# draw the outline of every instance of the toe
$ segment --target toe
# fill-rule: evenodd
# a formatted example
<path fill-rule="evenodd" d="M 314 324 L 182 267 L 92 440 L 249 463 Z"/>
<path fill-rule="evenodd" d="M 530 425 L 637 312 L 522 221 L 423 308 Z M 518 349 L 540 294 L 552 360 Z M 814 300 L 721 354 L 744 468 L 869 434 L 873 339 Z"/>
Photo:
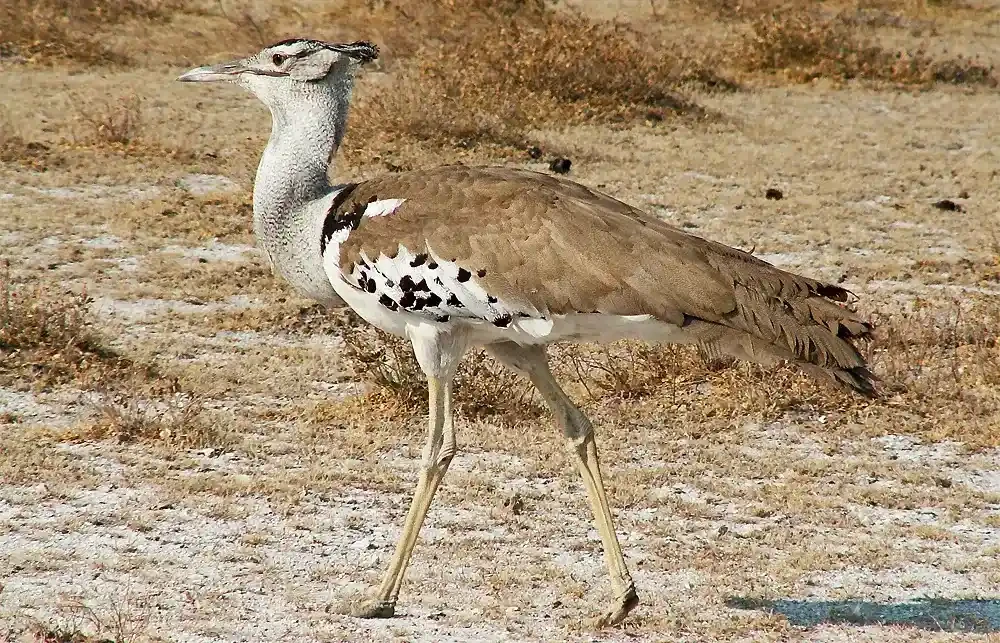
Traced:
<path fill-rule="evenodd" d="M 394 609 L 395 605 L 393 602 L 374 600 L 366 600 L 357 605 L 351 612 L 351 615 L 357 618 L 389 618 L 394 616 Z"/>

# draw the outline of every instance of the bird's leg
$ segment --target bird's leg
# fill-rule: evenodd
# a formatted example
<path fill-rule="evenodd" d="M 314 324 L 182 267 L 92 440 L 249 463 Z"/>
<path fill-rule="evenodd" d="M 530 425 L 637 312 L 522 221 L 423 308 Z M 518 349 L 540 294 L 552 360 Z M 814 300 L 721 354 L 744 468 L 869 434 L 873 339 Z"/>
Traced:
<path fill-rule="evenodd" d="M 602 479 L 593 427 L 589 420 L 570 400 L 551 373 L 542 347 L 518 345 L 506 342 L 487 346 L 489 353 L 512 369 L 528 377 L 544 398 L 562 431 L 569 447 L 576 459 L 576 463 L 586 489 L 602 544 L 615 598 L 611 609 L 596 621 L 598 627 L 616 624 L 624 619 L 631 610 L 638 605 L 638 597 L 615 533 L 613 521 Z"/>
<path fill-rule="evenodd" d="M 405 522 L 391 561 L 375 596 L 362 602 L 351 612 L 353 616 L 364 618 L 387 618 L 393 616 L 399 592 L 418 534 L 429 509 L 434 495 L 456 452 L 456 439 L 452 415 L 452 385 L 455 369 L 465 350 L 464 337 L 453 341 L 438 342 L 438 337 L 425 341 L 412 337 L 417 358 L 428 377 L 429 418 L 427 439 L 423 452 L 421 472 Z"/>

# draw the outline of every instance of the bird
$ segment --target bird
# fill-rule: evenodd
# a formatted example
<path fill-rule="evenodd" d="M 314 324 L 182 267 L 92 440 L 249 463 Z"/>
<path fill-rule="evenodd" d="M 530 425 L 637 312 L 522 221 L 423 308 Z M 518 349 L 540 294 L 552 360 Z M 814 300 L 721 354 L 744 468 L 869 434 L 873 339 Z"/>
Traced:
<path fill-rule="evenodd" d="M 695 345 L 707 352 L 765 364 L 784 359 L 845 388 L 870 397 L 876 395 L 877 379 L 858 350 L 858 342 L 870 337 L 874 326 L 853 311 L 847 289 L 779 269 L 751 254 L 689 233 L 637 208 L 566 178 L 509 167 L 452 165 L 388 174 L 357 182 L 331 183 L 327 175 L 346 130 L 352 91 L 360 67 L 378 58 L 378 47 L 370 42 L 333 43 L 307 37 L 279 41 L 246 58 L 191 69 L 177 79 L 186 82 L 231 82 L 251 92 L 270 110 L 273 126 L 252 186 L 255 237 L 275 272 L 300 293 L 327 305 L 347 304 L 367 323 L 409 340 L 428 384 L 428 428 L 419 476 L 402 531 L 380 585 L 355 602 L 351 614 L 363 618 L 392 618 L 415 542 L 435 494 L 458 450 L 452 404 L 453 379 L 464 355 L 476 346 L 533 384 L 548 407 L 582 479 L 602 545 L 612 592 L 610 604 L 594 623 L 599 627 L 620 623 L 640 602 L 619 542 L 601 471 L 594 426 L 564 391 L 550 370 L 545 346 L 558 342 L 610 342 L 623 339 Z"/>

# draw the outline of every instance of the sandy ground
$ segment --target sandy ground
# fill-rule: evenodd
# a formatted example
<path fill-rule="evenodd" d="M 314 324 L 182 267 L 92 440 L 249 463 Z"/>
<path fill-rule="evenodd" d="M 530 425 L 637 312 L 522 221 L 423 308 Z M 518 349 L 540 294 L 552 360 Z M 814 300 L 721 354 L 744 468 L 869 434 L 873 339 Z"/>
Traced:
<path fill-rule="evenodd" d="M 67 124 L 60 114 L 74 92 L 141 87 L 154 123 L 174 123 L 195 152 L 186 158 L 140 158 L 82 148 L 45 172 L 0 163 L 0 252 L 18 280 L 87 291 L 102 332 L 125 354 L 149 357 L 209 397 L 212 409 L 236 435 L 214 447 L 193 450 L 70 439 L 59 433 L 92 419 L 101 394 L 71 384 L 44 391 L 0 388 L 0 430 L 14 480 L 0 480 L 0 640 L 35 640 L 33 632 L 78 630 L 121 640 L 218 641 L 931 641 L 1000 640 L 1000 448 L 930 438 L 918 425 L 835 424 L 833 410 L 809 403 L 774 420 L 735 416 L 709 432 L 672 418 L 654 399 L 590 406 L 596 418 L 618 529 L 643 602 L 624 627 L 597 632 L 588 625 L 610 598 L 599 546 L 581 486 L 546 419 L 511 431 L 477 420 L 460 427 L 460 451 L 427 519 L 393 620 L 359 621 L 337 611 L 377 581 L 395 543 L 417 473 L 422 418 L 373 419 L 362 429 L 336 422 L 324 427 L 319 409 L 358 391 L 341 361 L 337 335 L 284 323 L 308 307 L 272 278 L 252 245 L 248 220 L 212 214 L 239 208 L 248 190 L 252 155 L 233 160 L 239 150 L 260 148 L 267 114 L 230 87 L 193 90 L 168 82 L 178 70 L 81 73 L 42 70 L 0 75 L 0 99 L 13 118 L 40 137 Z M 538 131 L 540 143 L 572 153 L 574 177 L 705 236 L 748 249 L 780 266 L 847 285 L 875 310 L 908 310 L 916 299 L 939 302 L 1000 295 L 1000 288 L 953 270 L 964 261 L 980 266 L 995 256 L 1000 185 L 995 91 L 942 88 L 919 93 L 818 86 L 767 89 L 697 97 L 722 117 L 712 122 Z M 942 212 L 931 204 L 945 197 L 961 202 L 964 212 Z M 28 99 L 41 90 L 54 94 L 53 104 L 39 108 Z M 763 198 L 771 186 L 784 192 L 780 202 Z M 919 270 L 929 258 L 943 268 Z"/>

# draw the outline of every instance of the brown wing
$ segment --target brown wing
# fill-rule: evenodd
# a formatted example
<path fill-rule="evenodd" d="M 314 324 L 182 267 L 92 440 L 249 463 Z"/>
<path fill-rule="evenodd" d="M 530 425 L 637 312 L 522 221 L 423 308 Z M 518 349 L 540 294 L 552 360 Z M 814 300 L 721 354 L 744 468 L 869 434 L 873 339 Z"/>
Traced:
<path fill-rule="evenodd" d="M 361 257 L 394 256 L 401 245 L 413 252 L 428 250 L 473 272 L 487 292 L 540 315 L 588 312 L 624 315 L 646 314 L 688 329 L 707 346 L 753 360 L 776 356 L 819 366 L 850 386 L 871 392 L 870 375 L 849 339 L 867 335 L 871 326 L 832 300 L 845 301 L 848 295 L 843 289 L 783 271 L 741 251 L 691 235 L 617 200 L 570 181 L 523 170 L 448 166 L 435 169 L 387 175 L 356 185 L 332 215 L 346 218 L 372 200 L 401 198 L 406 201 L 389 216 L 365 219 L 341 247 L 341 269 L 348 274 Z"/>

